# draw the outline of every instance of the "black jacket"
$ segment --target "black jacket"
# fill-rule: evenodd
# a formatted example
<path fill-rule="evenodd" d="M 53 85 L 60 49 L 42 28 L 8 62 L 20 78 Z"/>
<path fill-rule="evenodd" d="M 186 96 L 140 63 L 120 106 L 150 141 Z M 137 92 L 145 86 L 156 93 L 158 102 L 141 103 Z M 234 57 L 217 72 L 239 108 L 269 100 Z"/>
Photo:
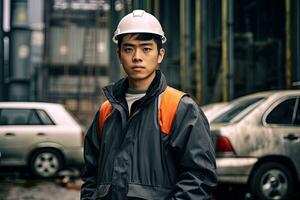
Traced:
<path fill-rule="evenodd" d="M 132 104 L 131 116 L 129 116 L 126 101 L 124 97 L 128 87 L 128 79 L 122 79 L 118 82 L 103 89 L 108 100 L 113 106 L 112 112 L 104 124 L 102 134 L 99 138 L 98 112 L 86 136 L 84 147 L 85 171 L 82 176 L 84 183 L 81 189 L 81 199 L 113 199 L 117 200 L 135 198 L 156 200 L 165 199 L 190 199 L 199 200 L 211 198 L 212 189 L 216 186 L 216 166 L 213 145 L 209 133 L 209 126 L 206 118 L 195 102 L 189 96 L 184 96 L 179 104 L 173 126 L 172 133 L 167 135 L 161 132 L 157 117 L 158 113 L 158 97 L 166 88 L 166 82 L 162 73 L 157 71 L 156 76 L 143 98 Z"/>

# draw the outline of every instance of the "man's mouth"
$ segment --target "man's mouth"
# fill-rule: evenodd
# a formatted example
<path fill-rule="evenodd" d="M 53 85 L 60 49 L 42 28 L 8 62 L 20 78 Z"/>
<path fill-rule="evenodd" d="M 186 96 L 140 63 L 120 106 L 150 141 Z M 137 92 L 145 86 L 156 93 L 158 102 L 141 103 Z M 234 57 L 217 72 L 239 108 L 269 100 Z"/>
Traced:
<path fill-rule="evenodd" d="M 131 69 L 135 71 L 139 71 L 144 69 L 146 67 L 140 66 L 133 66 Z"/>

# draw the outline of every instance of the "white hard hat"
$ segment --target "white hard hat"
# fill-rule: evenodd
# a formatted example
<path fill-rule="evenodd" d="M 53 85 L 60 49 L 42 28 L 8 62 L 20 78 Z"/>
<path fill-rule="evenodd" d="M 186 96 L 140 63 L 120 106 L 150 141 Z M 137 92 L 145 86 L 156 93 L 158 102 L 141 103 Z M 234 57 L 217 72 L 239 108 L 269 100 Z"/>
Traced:
<path fill-rule="evenodd" d="M 161 26 L 158 20 L 152 15 L 143 10 L 135 10 L 131 13 L 130 13 L 121 19 L 115 32 L 113 38 L 112 37 L 113 42 L 117 43 L 117 37 L 122 34 L 133 33 L 148 33 L 155 34 L 161 36 L 162 42 L 163 43 L 165 43 L 167 39 L 166 38 L 163 31 Z"/>

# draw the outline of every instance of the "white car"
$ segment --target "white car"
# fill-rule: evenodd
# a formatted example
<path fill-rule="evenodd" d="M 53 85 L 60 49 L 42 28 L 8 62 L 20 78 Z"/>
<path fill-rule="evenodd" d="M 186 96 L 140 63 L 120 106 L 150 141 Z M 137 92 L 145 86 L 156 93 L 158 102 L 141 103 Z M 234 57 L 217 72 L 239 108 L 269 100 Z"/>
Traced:
<path fill-rule="evenodd" d="M 83 140 L 84 134 L 80 126 L 61 104 L 49 103 L 27 102 L 0 102 L 0 149 L 1 155 L 0 166 L 28 166 L 35 175 L 46 178 L 53 177 L 62 169 L 71 166 L 81 166 L 83 163 Z"/>
<path fill-rule="evenodd" d="M 241 97 L 229 103 L 214 119 L 210 121 L 211 127 L 211 132 L 215 145 L 217 160 L 217 173 L 219 183 L 229 183 L 248 184 L 250 191 L 255 199 L 269 200 L 286 199 L 290 199 L 294 192 L 299 190 L 300 174 L 300 90 L 283 90 L 279 91 L 273 91 L 261 92 Z"/>
<path fill-rule="evenodd" d="M 208 104 L 201 106 L 201 108 L 208 120 L 210 122 L 221 113 L 222 113 L 224 108 L 228 105 L 228 102 L 219 102 L 215 103 Z"/>

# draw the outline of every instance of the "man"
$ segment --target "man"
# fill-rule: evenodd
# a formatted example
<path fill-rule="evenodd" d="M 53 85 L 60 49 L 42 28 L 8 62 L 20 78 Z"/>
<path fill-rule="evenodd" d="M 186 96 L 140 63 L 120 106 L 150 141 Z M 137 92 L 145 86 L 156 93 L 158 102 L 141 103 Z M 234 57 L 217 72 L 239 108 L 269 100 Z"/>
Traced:
<path fill-rule="evenodd" d="M 135 10 L 120 21 L 113 39 L 118 45 L 117 55 L 125 71 L 128 76 L 103 89 L 104 93 L 108 100 L 101 106 L 86 136 L 84 145 L 85 171 L 82 176 L 84 183 L 81 189 L 81 199 L 113 199 L 117 200 L 130 199 L 149 199 L 153 200 L 168 199 L 191 199 L 198 200 L 211 198 L 211 193 L 216 184 L 216 169 L 214 151 L 211 139 L 209 135 L 209 126 L 206 118 L 197 105 L 189 96 L 167 86 L 164 75 L 158 69 L 158 64 L 162 62 L 165 52 L 162 45 L 166 40 L 160 24 L 156 18 L 143 10 Z M 173 103 L 176 98 L 178 102 Z M 170 111 L 175 108 L 174 113 Z M 165 121 L 169 121 L 166 126 Z"/>

